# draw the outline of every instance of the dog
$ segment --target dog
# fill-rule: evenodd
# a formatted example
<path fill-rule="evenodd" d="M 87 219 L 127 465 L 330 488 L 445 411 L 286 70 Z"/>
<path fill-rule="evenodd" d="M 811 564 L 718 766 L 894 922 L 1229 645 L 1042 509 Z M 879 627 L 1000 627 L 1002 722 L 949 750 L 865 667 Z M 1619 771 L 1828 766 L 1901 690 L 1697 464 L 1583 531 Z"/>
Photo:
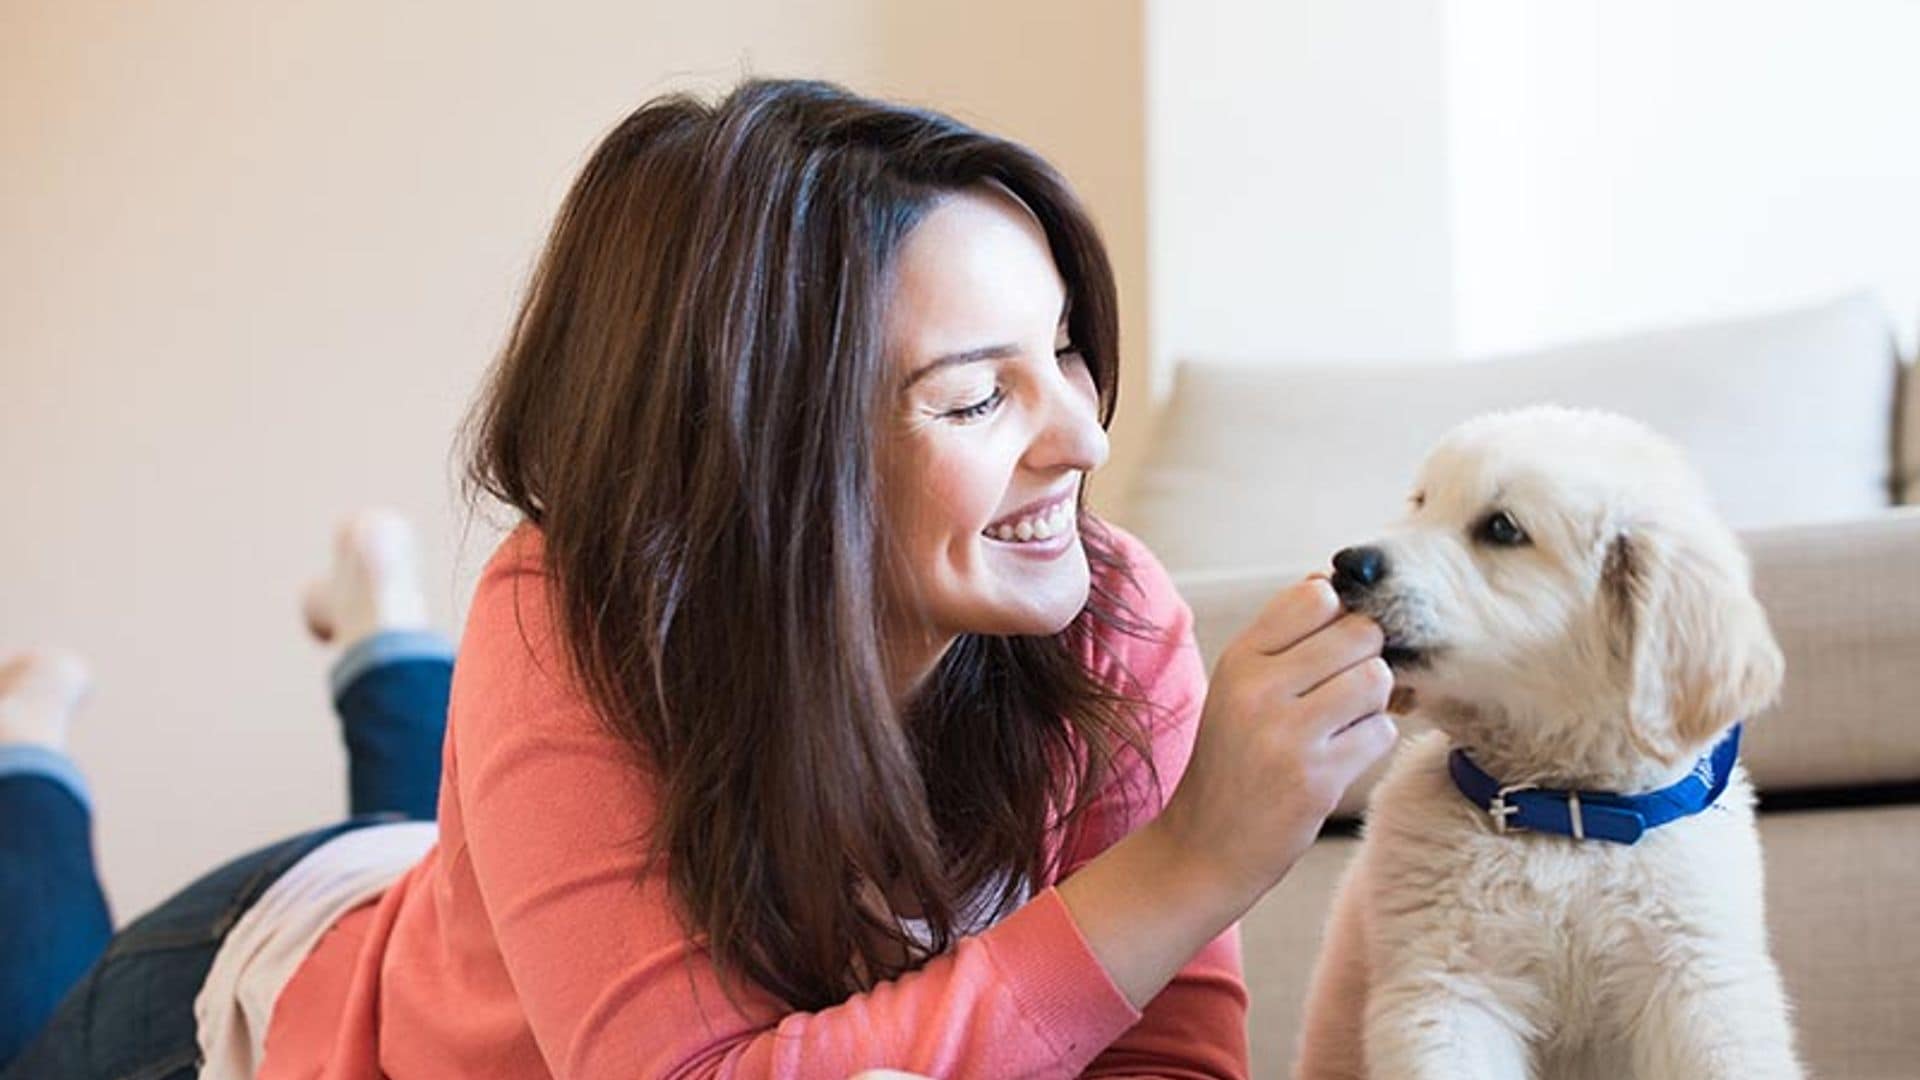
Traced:
<path fill-rule="evenodd" d="M 1752 587 L 1746 556 L 1678 448 L 1639 423 L 1613 414 L 1543 406 L 1475 418 L 1446 435 L 1420 470 L 1405 518 L 1377 541 L 1335 555 L 1333 582 L 1345 605 L 1378 621 L 1398 689 L 1412 694 L 1411 722 L 1433 728 L 1405 741 L 1370 797 L 1361 846 L 1338 888 L 1308 995 L 1295 1076 L 1501 1080 L 1520 1077 L 1696 1080 L 1801 1076 L 1785 994 L 1767 947 L 1761 855 L 1750 784 L 1736 757 L 1740 726 L 1775 700 L 1784 662 Z"/>

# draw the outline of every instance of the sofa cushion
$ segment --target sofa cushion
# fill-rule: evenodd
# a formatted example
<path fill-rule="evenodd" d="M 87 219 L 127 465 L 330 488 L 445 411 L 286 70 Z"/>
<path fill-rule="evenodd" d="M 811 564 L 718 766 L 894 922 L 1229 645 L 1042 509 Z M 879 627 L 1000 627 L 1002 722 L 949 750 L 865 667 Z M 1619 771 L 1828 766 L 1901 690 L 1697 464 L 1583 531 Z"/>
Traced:
<path fill-rule="evenodd" d="M 1185 362 L 1129 498 L 1117 515 L 1174 571 L 1269 565 L 1319 566 L 1338 548 L 1365 538 L 1398 512 L 1415 469 L 1441 433 L 1473 414 L 1545 401 L 1610 409 L 1644 420 L 1682 443 L 1704 475 L 1729 519 L 1740 527 L 1835 519 L 1891 505 L 1897 360 L 1890 323 L 1876 301 L 1865 295 L 1768 317 L 1680 329 L 1470 363 L 1432 365 L 1312 367 Z"/>
<path fill-rule="evenodd" d="M 1768 814 L 1761 818 L 1770 942 L 1793 1008 L 1801 1055 L 1810 1075 L 1875 1080 L 1910 1077 L 1920 1056 L 1920 978 L 1920 935 L 1911 934 L 1910 898 L 1920 894 L 1920 864 L 1910 854 L 1920 848 L 1920 805 Z M 1286 1076 L 1293 1060 L 1308 980 L 1320 945 L 1334 887 L 1358 845 L 1350 839 L 1323 839 L 1298 861 L 1284 880 L 1252 909 L 1242 922 L 1243 957 L 1250 996 L 1249 1027 L 1253 1076 Z"/>

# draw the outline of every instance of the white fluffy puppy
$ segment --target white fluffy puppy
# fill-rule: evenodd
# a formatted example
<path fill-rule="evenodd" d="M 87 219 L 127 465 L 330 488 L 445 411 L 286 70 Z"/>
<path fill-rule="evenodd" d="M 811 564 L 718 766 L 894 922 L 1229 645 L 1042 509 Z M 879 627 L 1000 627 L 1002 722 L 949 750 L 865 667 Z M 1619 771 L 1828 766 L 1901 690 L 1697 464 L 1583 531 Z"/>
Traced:
<path fill-rule="evenodd" d="M 1751 1078 L 1800 1076 L 1785 997 L 1767 946 L 1752 788 L 1736 762 L 1738 723 L 1773 702 L 1784 666 L 1736 539 L 1714 513 L 1702 484 L 1674 446 L 1634 421 L 1608 414 L 1544 407 L 1482 417 L 1451 431 L 1422 468 L 1406 518 L 1378 542 L 1339 553 L 1334 582 L 1349 606 L 1380 621 L 1398 685 L 1413 692 L 1415 715 L 1437 728 L 1406 742 L 1370 798 L 1362 846 L 1340 887 L 1310 991 L 1297 1074 L 1309 1078 Z"/>

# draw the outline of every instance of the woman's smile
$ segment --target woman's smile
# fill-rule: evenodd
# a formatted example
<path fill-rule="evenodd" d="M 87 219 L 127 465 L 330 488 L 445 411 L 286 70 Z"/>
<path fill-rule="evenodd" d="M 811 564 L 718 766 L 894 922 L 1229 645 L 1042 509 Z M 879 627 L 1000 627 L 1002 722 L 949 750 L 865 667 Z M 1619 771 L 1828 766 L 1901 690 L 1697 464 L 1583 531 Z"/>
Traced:
<path fill-rule="evenodd" d="M 1077 535 L 1076 485 L 1061 493 L 1042 497 L 995 521 L 982 530 L 982 536 L 1005 546 L 1035 549 L 1056 554 L 1065 550 L 1073 536 Z"/>

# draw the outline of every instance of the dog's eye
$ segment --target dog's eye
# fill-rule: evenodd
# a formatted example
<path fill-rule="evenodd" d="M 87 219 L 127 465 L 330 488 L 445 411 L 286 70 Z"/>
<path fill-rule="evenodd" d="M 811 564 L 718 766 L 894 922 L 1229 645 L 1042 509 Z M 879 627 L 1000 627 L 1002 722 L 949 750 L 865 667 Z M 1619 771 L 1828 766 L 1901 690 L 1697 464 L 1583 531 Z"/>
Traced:
<path fill-rule="evenodd" d="M 1409 497 L 1409 501 L 1412 507 L 1417 510 L 1425 508 L 1426 496 L 1424 491 L 1415 491 Z"/>
<path fill-rule="evenodd" d="M 1530 544 L 1530 539 L 1513 518 L 1506 511 L 1496 511 L 1482 520 L 1475 530 L 1475 539 L 1497 546 L 1514 547 Z"/>

